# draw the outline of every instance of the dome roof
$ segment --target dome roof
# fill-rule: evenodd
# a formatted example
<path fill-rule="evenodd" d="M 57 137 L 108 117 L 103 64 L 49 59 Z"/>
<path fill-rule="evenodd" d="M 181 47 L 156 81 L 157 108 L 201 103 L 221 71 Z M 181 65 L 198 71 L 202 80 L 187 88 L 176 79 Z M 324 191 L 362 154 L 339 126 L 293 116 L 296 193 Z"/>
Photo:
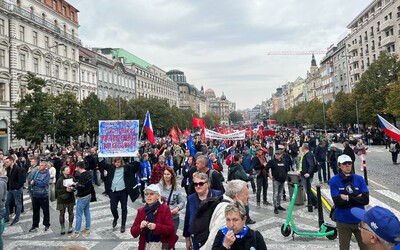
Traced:
<path fill-rule="evenodd" d="M 224 95 L 224 91 L 221 96 L 221 100 L 226 100 L 226 96 Z"/>
<path fill-rule="evenodd" d="M 210 89 L 207 89 L 204 94 L 207 98 L 216 98 L 216 96 L 214 90 Z"/>

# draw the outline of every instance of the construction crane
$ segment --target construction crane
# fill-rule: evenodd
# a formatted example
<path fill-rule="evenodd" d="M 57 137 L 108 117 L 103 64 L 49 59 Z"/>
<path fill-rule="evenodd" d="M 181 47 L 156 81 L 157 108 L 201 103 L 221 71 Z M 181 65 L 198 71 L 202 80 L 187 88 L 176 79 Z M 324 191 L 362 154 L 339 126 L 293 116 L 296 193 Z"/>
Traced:
<path fill-rule="evenodd" d="M 321 54 L 325 54 L 328 52 L 325 50 L 317 50 L 315 51 L 282 51 L 268 52 L 267 55 L 304 55 Z"/>

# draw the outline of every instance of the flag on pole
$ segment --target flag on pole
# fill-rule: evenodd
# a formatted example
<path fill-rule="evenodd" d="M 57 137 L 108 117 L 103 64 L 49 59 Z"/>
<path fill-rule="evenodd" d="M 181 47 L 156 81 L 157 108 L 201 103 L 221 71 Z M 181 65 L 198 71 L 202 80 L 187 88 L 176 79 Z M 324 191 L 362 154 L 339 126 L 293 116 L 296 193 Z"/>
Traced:
<path fill-rule="evenodd" d="M 193 157 L 197 156 L 196 155 L 196 151 L 193 141 L 193 140 L 191 133 L 187 142 L 187 149 L 191 150 L 190 151 L 190 155 Z"/>
<path fill-rule="evenodd" d="M 396 141 L 400 142 L 400 130 L 393 125 L 389 123 L 389 122 L 379 115 L 378 116 L 377 114 L 380 125 L 385 133 L 391 138 Z"/>
<path fill-rule="evenodd" d="M 153 130 L 149 111 L 147 111 L 146 116 L 144 123 L 144 126 L 146 130 L 147 134 L 147 138 L 151 144 L 154 144 L 155 142 Z"/>
<path fill-rule="evenodd" d="M 183 135 L 184 137 L 189 138 L 189 137 L 191 133 L 191 131 L 187 128 L 186 128 Z"/>
<path fill-rule="evenodd" d="M 169 136 L 170 134 L 173 142 L 173 143 L 177 144 L 178 142 L 179 141 L 177 132 L 173 126 L 170 131 Z"/>
<path fill-rule="evenodd" d="M 183 135 L 182 131 L 180 129 L 178 125 L 177 127 L 177 132 L 179 137 L 182 137 Z"/>
<path fill-rule="evenodd" d="M 206 127 L 206 123 L 203 119 L 199 118 L 192 117 L 192 127 L 194 128 L 198 127 L 202 128 Z"/>

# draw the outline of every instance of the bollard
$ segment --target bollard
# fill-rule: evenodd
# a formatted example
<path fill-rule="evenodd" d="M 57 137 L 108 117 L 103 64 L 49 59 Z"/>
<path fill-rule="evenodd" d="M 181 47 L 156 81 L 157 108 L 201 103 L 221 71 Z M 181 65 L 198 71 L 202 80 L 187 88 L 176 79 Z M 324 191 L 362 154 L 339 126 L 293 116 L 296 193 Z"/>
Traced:
<path fill-rule="evenodd" d="M 328 183 L 330 181 L 331 175 L 330 169 L 331 170 L 330 162 L 326 161 L 327 176 Z"/>
<path fill-rule="evenodd" d="M 316 186 L 317 190 L 317 198 L 318 214 L 318 220 L 319 226 L 320 228 L 323 223 L 324 225 L 324 220 L 322 204 L 321 192 L 321 188 L 319 184 Z"/>
<path fill-rule="evenodd" d="M 368 184 L 368 180 L 367 171 L 366 162 L 364 159 L 362 165 L 363 163 L 363 168 L 364 178 L 367 186 Z"/>
<path fill-rule="evenodd" d="M 313 207 L 311 199 L 311 184 L 309 178 L 307 178 L 306 181 L 306 186 L 307 198 L 307 202 L 308 212 L 313 212 Z"/>

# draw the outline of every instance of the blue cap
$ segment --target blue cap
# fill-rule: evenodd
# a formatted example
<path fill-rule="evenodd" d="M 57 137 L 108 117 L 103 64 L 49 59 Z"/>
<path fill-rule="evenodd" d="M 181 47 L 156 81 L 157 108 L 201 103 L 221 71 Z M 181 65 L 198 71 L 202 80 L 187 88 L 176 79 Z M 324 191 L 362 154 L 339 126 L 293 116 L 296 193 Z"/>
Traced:
<path fill-rule="evenodd" d="M 243 150 L 249 150 L 249 149 L 246 145 L 245 147 L 244 145 Z"/>
<path fill-rule="evenodd" d="M 354 216 L 367 224 L 373 231 L 376 235 L 388 242 L 392 243 L 396 243 L 396 238 L 400 237 L 400 222 L 396 216 L 389 210 L 380 206 L 376 206 L 367 211 L 359 208 L 352 208 L 351 212 Z"/>
<path fill-rule="evenodd" d="M 230 151 L 235 151 L 235 149 L 236 148 L 232 147 L 231 146 Z"/>

